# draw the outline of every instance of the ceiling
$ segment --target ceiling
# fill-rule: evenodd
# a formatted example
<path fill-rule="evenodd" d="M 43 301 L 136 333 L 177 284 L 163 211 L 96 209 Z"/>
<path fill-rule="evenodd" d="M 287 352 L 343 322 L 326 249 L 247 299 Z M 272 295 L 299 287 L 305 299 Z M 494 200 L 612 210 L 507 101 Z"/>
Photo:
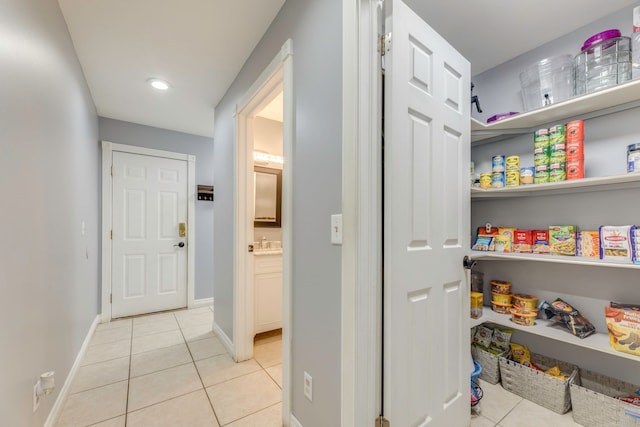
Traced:
<path fill-rule="evenodd" d="M 199 135 L 213 137 L 214 109 L 286 0 L 58 0 L 99 115 L 105 117 Z M 638 0 L 610 0 L 604 3 L 600 0 L 538 0 L 529 2 L 508 0 L 485 0 L 481 2 L 457 0 L 440 1 L 406 0 L 408 4 L 422 16 L 459 51 L 470 60 L 474 74 L 487 70 L 516 56 L 620 9 L 635 4 Z M 145 83 L 151 77 L 163 78 L 171 84 L 170 90 L 161 93 Z"/>

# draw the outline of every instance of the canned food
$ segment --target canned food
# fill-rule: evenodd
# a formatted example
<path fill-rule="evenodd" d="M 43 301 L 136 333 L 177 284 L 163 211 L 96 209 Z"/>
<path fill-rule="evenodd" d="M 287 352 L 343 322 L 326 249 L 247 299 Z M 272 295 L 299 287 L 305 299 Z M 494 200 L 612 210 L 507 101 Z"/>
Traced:
<path fill-rule="evenodd" d="M 492 182 L 492 173 L 481 173 L 480 176 L 480 188 L 491 188 Z"/>
<path fill-rule="evenodd" d="M 562 163 L 566 162 L 566 158 L 567 158 L 565 150 L 552 150 L 550 156 L 550 164 Z"/>
<path fill-rule="evenodd" d="M 524 167 L 526 168 L 521 168 L 520 173 L 520 183 L 523 185 L 533 184 L 534 180 L 535 171 L 534 167 Z"/>
<path fill-rule="evenodd" d="M 584 178 L 584 159 L 578 159 L 576 160 L 567 160 L 566 166 L 567 180 L 581 179 Z"/>
<path fill-rule="evenodd" d="M 556 163 L 550 165 L 549 182 L 556 182 L 565 181 L 567 177 L 566 171 L 566 167 L 565 163 Z"/>
<path fill-rule="evenodd" d="M 628 173 L 640 172 L 640 143 L 628 145 L 627 163 L 627 167 Z"/>
<path fill-rule="evenodd" d="M 509 187 L 519 186 L 520 184 L 520 171 L 518 170 L 507 170 L 506 173 L 506 186 Z"/>
<path fill-rule="evenodd" d="M 516 155 L 517 156 L 510 156 L 506 157 L 506 171 L 513 170 L 519 171 L 520 159 L 520 157 Z"/>
<path fill-rule="evenodd" d="M 550 178 L 549 173 L 549 166 L 547 165 L 541 165 L 539 166 L 535 166 L 534 181 L 535 184 L 546 183 L 548 183 Z"/>
<path fill-rule="evenodd" d="M 559 144 L 564 144 L 566 140 L 566 132 L 564 123 L 559 125 L 553 126 L 549 129 L 549 138 L 551 146 Z"/>
<path fill-rule="evenodd" d="M 493 172 L 492 175 L 492 182 L 491 184 L 492 188 L 501 188 L 505 187 L 505 173 L 503 172 Z"/>
<path fill-rule="evenodd" d="M 567 160 L 575 160 L 584 158 L 584 140 L 568 140 L 566 144 L 566 156 Z"/>
<path fill-rule="evenodd" d="M 550 142 L 549 136 L 548 129 L 540 129 L 534 132 L 534 148 L 544 148 L 549 146 Z"/>
<path fill-rule="evenodd" d="M 548 150 L 540 149 L 539 150 L 543 151 L 541 152 L 535 152 L 534 155 L 534 166 L 538 166 L 547 165 L 550 163 L 550 154 Z"/>
<path fill-rule="evenodd" d="M 504 172 L 505 170 L 505 156 L 503 155 L 496 155 L 498 156 L 493 156 L 492 161 L 492 172 Z"/>
<path fill-rule="evenodd" d="M 566 141 L 584 140 L 584 120 L 576 120 L 566 124 Z"/>

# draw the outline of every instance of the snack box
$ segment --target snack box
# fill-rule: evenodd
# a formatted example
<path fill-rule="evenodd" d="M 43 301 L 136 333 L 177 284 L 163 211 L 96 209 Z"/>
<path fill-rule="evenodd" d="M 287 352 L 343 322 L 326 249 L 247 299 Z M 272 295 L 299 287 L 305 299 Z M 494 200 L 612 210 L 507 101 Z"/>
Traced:
<path fill-rule="evenodd" d="M 640 306 L 629 305 L 611 302 L 610 307 L 605 307 L 606 322 L 610 341 L 610 346 L 615 350 L 640 356 Z"/>
<path fill-rule="evenodd" d="M 577 256 L 591 258 L 600 258 L 600 244 L 599 231 L 579 231 L 577 234 Z"/>
<path fill-rule="evenodd" d="M 513 248 L 513 252 L 518 253 L 530 253 L 533 251 L 533 247 L 532 230 L 516 230 L 514 234 Z"/>
<path fill-rule="evenodd" d="M 635 227 L 630 224 L 625 226 L 601 226 L 599 231 L 600 243 L 600 259 L 611 262 L 622 263 L 629 263 L 633 262 L 633 250 L 632 235 L 635 235 Z"/>
<path fill-rule="evenodd" d="M 508 253 L 512 252 L 512 241 L 511 237 L 507 235 L 502 235 L 500 234 L 493 237 L 493 243 L 495 252 L 502 253 Z"/>
<path fill-rule="evenodd" d="M 564 225 L 560 226 L 549 226 L 549 239 L 550 255 L 576 256 L 576 226 L 570 225 Z"/>
<path fill-rule="evenodd" d="M 514 241 L 514 233 L 516 232 L 517 228 L 513 227 L 499 227 L 498 230 L 498 234 L 508 236 L 512 244 Z"/>
<path fill-rule="evenodd" d="M 550 254 L 549 241 L 549 230 L 532 230 L 532 242 L 533 240 L 532 252 L 536 254 Z"/>

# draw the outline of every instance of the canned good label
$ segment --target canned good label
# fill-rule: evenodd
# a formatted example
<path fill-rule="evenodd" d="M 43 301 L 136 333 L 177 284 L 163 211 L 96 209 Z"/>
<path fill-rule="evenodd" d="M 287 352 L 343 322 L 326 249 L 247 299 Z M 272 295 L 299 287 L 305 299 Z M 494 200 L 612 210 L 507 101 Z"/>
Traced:
<path fill-rule="evenodd" d="M 550 176 L 548 172 L 539 173 L 537 172 L 534 178 L 534 184 L 547 183 L 549 182 Z"/>
<path fill-rule="evenodd" d="M 520 173 L 519 169 L 514 171 L 507 171 L 506 174 L 506 186 L 508 187 L 519 186 L 520 184 Z"/>
<path fill-rule="evenodd" d="M 525 168 L 521 168 L 520 173 L 520 180 L 521 184 L 525 185 L 528 184 L 533 184 L 534 180 L 535 171 L 534 167 L 527 167 Z"/>
<path fill-rule="evenodd" d="M 539 148 L 534 148 L 534 154 L 542 154 L 549 155 L 550 153 L 550 148 L 548 147 L 537 147 Z"/>
<path fill-rule="evenodd" d="M 492 171 L 495 172 L 504 172 L 505 170 L 505 156 L 503 155 L 499 155 L 497 156 L 493 156 L 492 161 Z"/>
<path fill-rule="evenodd" d="M 581 158 L 577 160 L 569 160 L 566 164 L 567 180 L 580 179 L 584 178 L 584 162 Z"/>
<path fill-rule="evenodd" d="M 518 170 L 519 172 L 520 157 L 518 156 L 509 156 L 507 157 L 506 158 L 506 170 Z"/>
<path fill-rule="evenodd" d="M 567 159 L 573 160 L 582 159 L 584 158 L 584 140 L 575 140 L 573 141 L 567 141 L 566 145 Z"/>
<path fill-rule="evenodd" d="M 534 148 L 544 147 L 548 147 L 550 143 L 550 140 L 547 129 L 540 129 L 534 133 Z"/>
<path fill-rule="evenodd" d="M 480 176 L 480 188 L 491 188 L 492 180 L 492 174 L 490 173 L 482 173 Z"/>
<path fill-rule="evenodd" d="M 584 140 L 584 120 L 576 120 L 566 124 L 566 141 Z"/>
<path fill-rule="evenodd" d="M 493 188 L 501 188 L 505 186 L 505 176 L 504 172 L 494 172 L 492 175 L 492 184 L 491 184 Z"/>
<path fill-rule="evenodd" d="M 566 151 L 566 143 L 562 142 L 564 143 L 559 143 L 553 144 L 550 146 L 551 152 L 556 151 Z"/>
<path fill-rule="evenodd" d="M 564 164 L 560 164 L 562 165 L 559 167 L 555 167 L 555 169 L 552 165 L 550 172 L 549 177 L 549 182 L 558 182 L 566 180 L 567 174 L 566 175 L 566 170 Z"/>
<path fill-rule="evenodd" d="M 558 125 L 550 128 L 549 131 L 549 135 L 550 145 L 564 144 L 566 139 L 565 134 L 565 125 Z"/>
<path fill-rule="evenodd" d="M 550 163 L 550 157 L 549 153 L 543 153 L 539 154 L 534 154 L 534 166 L 538 166 L 547 165 Z"/>
<path fill-rule="evenodd" d="M 566 151 L 552 151 L 550 157 L 550 162 L 551 164 L 558 163 L 563 163 L 565 162 L 567 157 L 566 155 Z"/>

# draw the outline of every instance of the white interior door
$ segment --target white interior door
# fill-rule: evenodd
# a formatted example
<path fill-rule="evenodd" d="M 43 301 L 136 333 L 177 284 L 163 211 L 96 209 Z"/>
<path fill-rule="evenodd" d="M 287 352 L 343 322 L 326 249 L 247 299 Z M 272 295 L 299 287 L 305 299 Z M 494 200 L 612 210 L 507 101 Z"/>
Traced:
<path fill-rule="evenodd" d="M 120 152 L 113 152 L 113 174 L 112 301 L 112 318 L 185 307 L 187 303 L 187 240 L 186 233 L 188 202 L 187 191 L 187 161 Z M 184 224 L 182 234 L 180 224 Z"/>
<path fill-rule="evenodd" d="M 461 263 L 469 247 L 470 64 L 400 0 L 394 0 L 386 3 L 385 33 L 392 33 L 391 46 L 385 57 L 384 232 L 383 413 L 392 426 L 468 426 L 470 422 L 470 395 L 469 299 L 467 275 Z"/>

